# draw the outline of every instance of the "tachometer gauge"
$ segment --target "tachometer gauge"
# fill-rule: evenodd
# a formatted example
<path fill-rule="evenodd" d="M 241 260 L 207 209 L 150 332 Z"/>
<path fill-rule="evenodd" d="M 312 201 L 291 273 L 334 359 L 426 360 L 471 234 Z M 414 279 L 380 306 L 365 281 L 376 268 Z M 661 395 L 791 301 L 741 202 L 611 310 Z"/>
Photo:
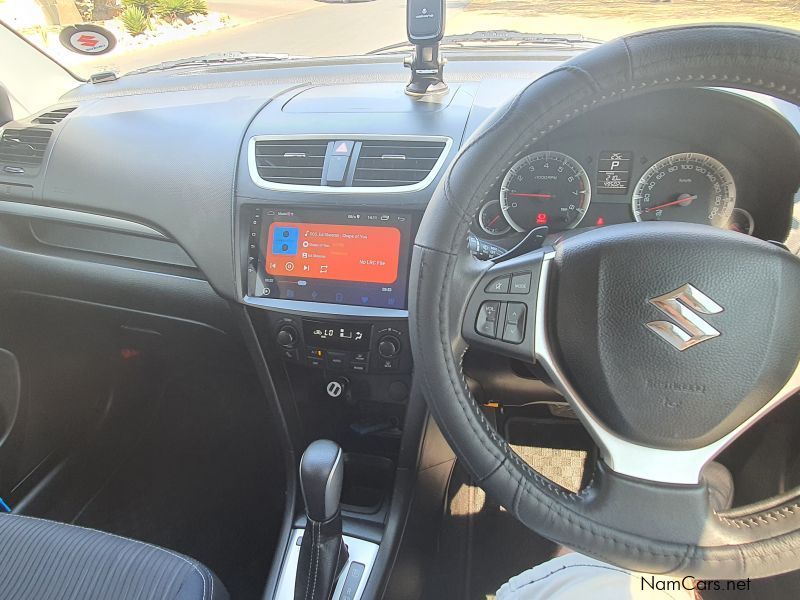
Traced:
<path fill-rule="evenodd" d="M 515 163 L 507 173 L 502 183 L 500 201 L 502 211 L 510 225 L 518 231 L 524 232 L 546 224 L 553 232 L 575 227 L 582 220 L 591 200 L 591 191 L 590 182 L 585 170 L 575 159 L 562 153 L 551 151 L 539 151 L 524 157 Z"/>
<path fill-rule="evenodd" d="M 511 230 L 511 227 L 504 216 L 500 204 L 499 200 L 491 200 L 482 206 L 478 214 L 478 225 L 485 233 L 495 236 L 500 236 L 505 234 Z"/>
<path fill-rule="evenodd" d="M 719 161 L 707 155 L 687 152 L 665 157 L 649 168 L 640 179 L 633 193 L 632 205 L 633 215 L 637 221 L 663 220 L 709 224 L 723 228 L 727 226 L 736 202 L 736 187 L 730 171 Z"/>

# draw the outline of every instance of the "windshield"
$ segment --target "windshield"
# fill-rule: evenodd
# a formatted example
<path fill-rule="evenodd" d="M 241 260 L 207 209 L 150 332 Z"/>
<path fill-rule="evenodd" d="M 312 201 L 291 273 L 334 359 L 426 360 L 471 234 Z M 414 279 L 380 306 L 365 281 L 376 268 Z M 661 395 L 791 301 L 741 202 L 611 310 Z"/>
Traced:
<path fill-rule="evenodd" d="M 251 60 L 277 60 L 282 58 L 361 55 L 406 41 L 405 0 L 58 0 L 0 0 L 0 19 L 23 36 L 84 78 L 102 71 L 125 73 L 170 61 L 209 55 L 230 61 L 245 59 L 240 53 L 259 53 L 260 57 L 246 57 Z M 447 35 L 496 30 L 564 36 L 570 43 L 580 36 L 605 41 L 629 32 L 675 24 L 710 22 L 763 23 L 800 30 L 800 0 L 447 0 Z M 524 48 L 558 42 L 543 37 L 539 44 L 519 43 L 517 47 Z M 515 47 L 506 38 L 503 47 Z M 399 47 L 389 51 L 409 52 Z M 469 44 L 470 51 L 481 45 Z M 485 42 L 492 47 L 498 40 Z"/>

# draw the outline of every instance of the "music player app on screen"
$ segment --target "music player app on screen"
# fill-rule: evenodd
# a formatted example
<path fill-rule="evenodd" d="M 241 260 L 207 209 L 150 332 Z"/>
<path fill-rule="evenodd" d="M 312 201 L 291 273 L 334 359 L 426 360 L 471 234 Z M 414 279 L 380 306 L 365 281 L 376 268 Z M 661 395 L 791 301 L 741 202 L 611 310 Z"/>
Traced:
<path fill-rule="evenodd" d="M 268 269 L 269 274 L 299 277 L 304 276 L 322 279 L 359 282 L 390 284 L 397 281 L 401 232 L 395 227 L 383 227 L 305 223 L 275 223 L 270 224 L 268 238 L 270 242 L 267 253 Z"/>
<path fill-rule="evenodd" d="M 265 295 L 287 299 L 405 309 L 408 265 L 408 249 L 411 227 L 407 217 L 400 215 L 387 215 L 318 209 L 304 212 L 277 211 L 270 223 L 265 221 L 262 246 L 264 254 Z"/>

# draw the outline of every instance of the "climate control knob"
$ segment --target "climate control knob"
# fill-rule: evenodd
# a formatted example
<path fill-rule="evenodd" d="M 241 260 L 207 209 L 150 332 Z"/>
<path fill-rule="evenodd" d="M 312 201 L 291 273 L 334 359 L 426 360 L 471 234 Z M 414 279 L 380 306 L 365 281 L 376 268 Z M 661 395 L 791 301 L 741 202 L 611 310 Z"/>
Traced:
<path fill-rule="evenodd" d="M 293 349 L 297 344 L 299 337 L 297 329 L 292 325 L 283 325 L 278 331 L 276 337 L 276 341 L 279 346 L 286 349 Z"/>
<path fill-rule="evenodd" d="M 401 345 L 400 341 L 395 335 L 386 335 L 379 340 L 378 345 L 378 353 L 381 358 L 388 359 L 396 357 L 400 353 Z"/>

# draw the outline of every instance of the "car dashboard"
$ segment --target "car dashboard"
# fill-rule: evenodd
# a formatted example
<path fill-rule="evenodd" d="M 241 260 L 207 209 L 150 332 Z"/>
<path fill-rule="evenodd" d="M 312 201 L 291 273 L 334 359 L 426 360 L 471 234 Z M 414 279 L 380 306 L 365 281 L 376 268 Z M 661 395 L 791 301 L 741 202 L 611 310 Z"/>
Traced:
<path fill-rule="evenodd" d="M 246 271 L 230 267 L 232 258 L 245 265 L 242 215 L 253 205 L 308 206 L 338 210 L 361 207 L 386 208 L 409 213 L 409 222 L 416 223 L 440 177 L 460 147 L 490 113 L 559 61 L 455 62 L 448 94 L 419 101 L 404 96 L 400 66 L 384 60 L 370 67 L 374 80 L 363 84 L 363 70 L 351 65 L 310 64 L 254 71 L 136 75 L 113 82 L 81 85 L 56 107 L 2 128 L 1 177 L 4 201 L 34 206 L 72 210 L 88 220 L 90 215 L 130 223 L 131 232 L 143 226 L 180 246 L 172 266 L 196 265 L 221 296 L 241 302 L 249 293 Z M 536 144 L 513 165 L 497 165 L 496 184 L 476 216 L 472 232 L 486 242 L 508 249 L 534 227 L 548 226 L 550 234 L 638 220 L 689 220 L 740 229 L 766 239 L 784 241 L 789 232 L 796 185 L 798 109 L 713 88 L 635 98 L 585 114 Z M 696 164 L 695 183 L 678 182 Z M 327 153 L 337 142 L 344 151 Z"/>
<path fill-rule="evenodd" d="M 572 52 L 535 50 L 452 55 L 447 69 L 448 93 L 414 100 L 403 92 L 407 76 L 399 56 L 285 61 L 262 66 L 228 66 L 145 73 L 80 86 L 46 110 L 0 128 L 0 306 L 43 306 L 40 315 L 86 313 L 112 331 L 125 352 L 160 345 L 172 354 L 186 353 L 191 345 L 227 348 L 236 358 L 244 347 L 273 406 L 288 448 L 303 448 L 309 439 L 334 439 L 353 457 L 348 469 L 362 483 L 353 494 L 345 485 L 343 509 L 348 534 L 380 544 L 390 505 L 389 489 L 404 448 L 417 448 L 424 429 L 425 403 L 415 401 L 408 309 L 409 279 L 415 236 L 427 205 L 461 147 L 480 134 L 483 123 L 528 84 L 569 59 Z M 464 241 L 479 259 L 491 259 L 524 242 L 533 231 L 546 244 L 591 228 L 651 219 L 694 221 L 796 246 L 795 208 L 800 177 L 800 112 L 796 106 L 714 88 L 635 96 L 588 112 L 527 146 L 512 162 L 493 165 L 494 178 Z M 498 358 L 466 356 L 464 367 L 477 398 L 482 377 L 487 395 L 527 403 L 531 392 L 553 399 L 553 393 L 529 365 L 497 365 Z"/>
<path fill-rule="evenodd" d="M 230 331 L 229 306 L 248 307 L 265 354 L 328 379 L 346 372 L 363 399 L 402 406 L 411 382 L 412 365 L 407 323 L 408 280 L 414 236 L 431 195 L 461 146 L 479 131 L 484 120 L 528 84 L 570 56 L 532 55 L 452 57 L 448 92 L 416 100 L 403 93 L 404 70 L 396 57 L 293 61 L 261 68 L 192 69 L 134 75 L 114 81 L 82 85 L 46 111 L 3 127 L 0 149 L 0 217 L 8 232 L 3 250 L 14 287 L 188 319 Z M 593 227 L 650 219 L 696 221 L 782 242 L 790 232 L 798 179 L 798 108 L 710 88 L 639 96 L 582 115 L 533 144 L 510 164 L 496 164 L 494 183 L 476 214 L 468 244 L 478 258 L 494 258 L 522 241 L 533 230 L 547 233 L 547 242 Z M 44 269 L 61 276 L 48 286 L 26 274 Z"/>
<path fill-rule="evenodd" d="M 33 292 L 74 295 L 77 275 L 82 299 L 163 312 L 230 330 L 219 302 L 249 307 L 259 325 L 263 349 L 296 365 L 364 377 L 400 374 L 404 386 L 410 383 L 411 361 L 406 324 L 408 281 L 414 235 L 432 193 L 461 146 L 479 130 L 484 120 L 528 84 L 570 57 L 539 52 L 529 54 L 452 56 L 448 92 L 416 100 L 404 94 L 405 72 L 396 57 L 289 61 L 262 68 L 227 67 L 147 73 L 79 86 L 52 108 L 2 128 L 0 151 L 0 214 L 8 230 L 3 250 L 20 275 L 43 268 L 63 274 L 61 290 L 26 281 L 17 283 Z M 639 220 L 684 220 L 731 228 L 769 240 L 785 241 L 790 231 L 798 182 L 798 107 L 711 88 L 638 96 L 586 113 L 532 144 L 511 164 L 496 164 L 494 184 L 475 216 L 468 244 L 478 258 L 493 258 L 520 243 L 531 230 L 546 231 L 549 242 L 585 229 Z M 355 331 L 337 331 L 333 341 L 325 318 L 355 320 L 363 340 L 350 340 Z"/>

